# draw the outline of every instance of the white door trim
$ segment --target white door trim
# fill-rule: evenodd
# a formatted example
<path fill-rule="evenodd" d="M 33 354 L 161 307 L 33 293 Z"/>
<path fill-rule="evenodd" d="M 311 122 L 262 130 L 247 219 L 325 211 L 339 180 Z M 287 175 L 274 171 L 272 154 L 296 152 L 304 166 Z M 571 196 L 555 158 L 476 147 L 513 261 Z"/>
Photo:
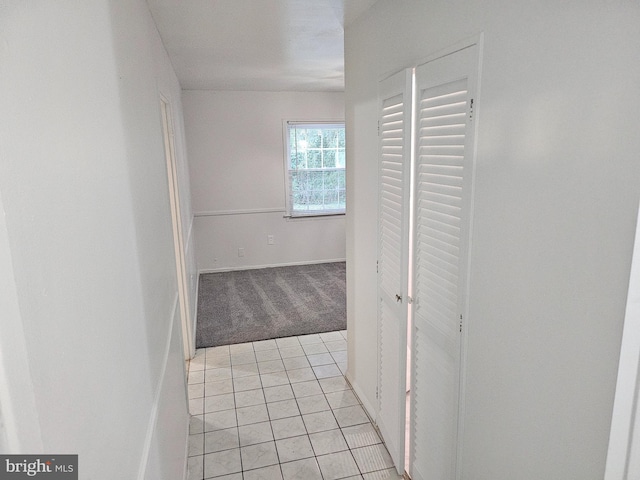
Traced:
<path fill-rule="evenodd" d="M 640 441 L 638 437 L 640 433 L 640 404 L 639 400 L 640 390 L 640 238 L 640 217 L 638 217 L 636 230 L 622 340 L 610 435 L 604 480 L 630 480 L 640 478 Z"/>
<path fill-rule="evenodd" d="M 176 275 L 178 291 L 179 306 L 182 328 L 183 345 L 185 360 L 192 358 L 194 354 L 194 338 L 192 330 L 188 290 L 188 284 L 186 272 L 185 247 L 183 233 L 177 167 L 175 152 L 174 129 L 170 102 L 164 95 L 160 94 L 163 132 L 166 164 L 167 169 L 174 247 L 174 251 L 176 266 Z"/>

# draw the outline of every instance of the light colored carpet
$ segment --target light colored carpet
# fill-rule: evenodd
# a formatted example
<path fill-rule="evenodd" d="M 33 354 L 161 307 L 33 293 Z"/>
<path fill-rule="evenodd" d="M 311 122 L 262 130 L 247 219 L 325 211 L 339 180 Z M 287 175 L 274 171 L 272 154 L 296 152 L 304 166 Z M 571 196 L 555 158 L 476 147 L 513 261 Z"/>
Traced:
<path fill-rule="evenodd" d="M 337 262 L 312 265 L 294 266 L 204 274 L 200 275 L 196 337 L 197 348 L 239 343 L 290 336 L 325 332 L 346 329 L 346 293 L 345 262 Z"/>

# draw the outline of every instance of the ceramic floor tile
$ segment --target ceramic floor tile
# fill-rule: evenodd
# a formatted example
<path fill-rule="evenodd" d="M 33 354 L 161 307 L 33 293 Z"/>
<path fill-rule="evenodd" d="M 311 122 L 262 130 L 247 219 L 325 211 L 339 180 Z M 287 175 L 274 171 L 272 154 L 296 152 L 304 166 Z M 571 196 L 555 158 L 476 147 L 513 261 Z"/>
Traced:
<path fill-rule="evenodd" d="M 294 397 L 293 391 L 290 384 L 286 384 L 277 386 L 264 388 L 264 396 L 267 403 L 285 400 L 293 399 Z"/>
<path fill-rule="evenodd" d="M 340 429 L 335 429 L 326 431 L 314 433 L 309 435 L 314 451 L 316 455 L 323 455 L 348 450 L 349 448 Z"/>
<path fill-rule="evenodd" d="M 390 468 L 394 466 L 391 458 L 383 443 L 370 446 L 364 447 L 351 450 L 354 458 L 362 474 Z"/>
<path fill-rule="evenodd" d="M 284 358 L 283 361 L 286 370 L 292 370 L 302 368 L 307 368 L 311 366 L 305 355 L 300 357 Z"/>
<path fill-rule="evenodd" d="M 312 367 L 315 375 L 319 380 L 324 378 L 335 377 L 342 377 L 342 373 L 334 362 L 333 364 L 316 366 Z"/>
<path fill-rule="evenodd" d="M 204 457 L 204 470 L 205 478 L 220 476 L 240 472 L 242 471 L 242 466 L 240 456 L 240 449 L 235 449 L 212 453 L 206 454 Z"/>
<path fill-rule="evenodd" d="M 204 453 L 211 453 L 240 447 L 239 446 L 238 433 L 238 429 L 234 427 L 230 429 L 220 430 L 206 433 L 204 439 Z"/>
<path fill-rule="evenodd" d="M 189 456 L 193 456 L 202 455 L 204 452 L 204 432 L 199 434 L 195 434 L 189 435 L 188 440 L 189 444 L 188 448 Z"/>
<path fill-rule="evenodd" d="M 267 387 L 289 384 L 289 379 L 285 371 L 280 372 L 265 374 L 261 374 L 260 378 L 262 382 L 262 386 L 266 388 Z"/>
<path fill-rule="evenodd" d="M 340 332 L 341 331 L 334 331 L 330 332 L 327 332 L 319 334 L 324 343 L 328 342 L 339 341 L 345 340 Z"/>
<path fill-rule="evenodd" d="M 231 367 L 231 357 L 228 355 L 216 355 L 218 356 L 207 357 L 205 364 L 206 368 L 216 368 Z"/>
<path fill-rule="evenodd" d="M 261 422 L 259 423 L 255 423 L 238 427 L 240 446 L 246 446 L 270 441 L 274 440 L 271 423 L 269 422 Z"/>
<path fill-rule="evenodd" d="M 259 374 L 258 367 L 257 363 L 246 363 L 248 364 L 243 364 L 232 366 L 232 374 L 233 378 L 238 378 L 248 376 L 254 376 Z"/>
<path fill-rule="evenodd" d="M 306 355 L 309 355 L 322 353 L 326 353 L 329 351 L 328 350 L 323 343 L 318 343 L 316 344 L 307 344 L 302 346 L 303 349 Z"/>
<path fill-rule="evenodd" d="M 363 476 L 364 480 L 402 480 L 405 478 L 396 472 L 395 468 L 392 468 L 384 470 L 369 473 L 365 473 Z"/>
<path fill-rule="evenodd" d="M 341 391 L 329 393 L 326 394 L 326 398 L 328 402 L 332 409 L 334 409 L 357 405 L 360 403 L 354 393 L 350 390 L 345 390 Z"/>
<path fill-rule="evenodd" d="M 260 362 L 257 364 L 259 369 L 259 374 L 266 374 L 280 372 L 285 370 L 283 362 L 279 359 L 280 360 L 272 360 Z"/>
<path fill-rule="evenodd" d="M 218 381 L 232 378 L 231 367 L 222 367 L 218 368 L 206 369 L 204 373 L 205 373 L 204 381 L 209 382 Z"/>
<path fill-rule="evenodd" d="M 326 411 L 304 415 L 303 416 L 303 420 L 309 434 L 327 430 L 332 430 L 338 428 L 338 425 L 331 411 Z"/>
<path fill-rule="evenodd" d="M 336 363 L 346 363 L 348 359 L 348 356 L 346 351 L 335 351 L 330 353 L 330 354 Z"/>
<path fill-rule="evenodd" d="M 231 354 L 230 353 L 230 346 L 228 345 L 222 345 L 224 346 L 210 347 L 206 348 L 205 351 L 206 357 L 207 357 L 226 354 L 227 355 Z"/>
<path fill-rule="evenodd" d="M 256 353 L 259 351 L 277 349 L 277 344 L 275 340 L 271 339 L 267 340 L 253 342 L 253 346 L 254 350 Z"/>
<path fill-rule="evenodd" d="M 276 445 L 279 460 L 281 463 L 314 457 L 314 453 L 308 436 L 306 435 L 297 437 L 293 437 L 277 440 Z"/>
<path fill-rule="evenodd" d="M 352 449 L 381 443 L 381 440 L 372 424 L 370 423 L 369 423 L 343 428 L 342 431 L 348 446 Z"/>
<path fill-rule="evenodd" d="M 255 355 L 257 361 L 260 362 L 274 360 L 279 360 L 281 359 L 279 351 L 276 349 L 272 349 L 270 350 L 265 350 L 257 351 Z"/>
<path fill-rule="evenodd" d="M 204 414 L 204 431 L 206 432 L 229 428 L 237 426 L 236 411 L 234 409 L 209 413 Z"/>
<path fill-rule="evenodd" d="M 315 458 L 305 459 L 281 464 L 281 468 L 284 480 L 323 480 L 319 467 Z"/>
<path fill-rule="evenodd" d="M 290 347 L 282 348 L 279 351 L 280 355 L 282 359 L 289 358 L 302 357 L 306 354 L 303 349 L 300 345 Z"/>
<path fill-rule="evenodd" d="M 231 354 L 231 365 L 233 366 L 245 364 L 256 363 L 256 357 L 252 349 L 251 351 L 240 353 Z"/>
<path fill-rule="evenodd" d="M 328 410 L 330 409 L 330 406 L 326 399 L 324 394 L 311 396 L 298 398 L 297 400 L 298 406 L 300 413 L 305 414 L 313 413 Z"/>
<path fill-rule="evenodd" d="M 248 406 L 257 405 L 265 403 L 265 399 L 264 394 L 262 389 L 255 389 L 253 390 L 249 390 L 237 392 L 235 394 L 235 402 L 236 408 L 239 408 Z"/>
<path fill-rule="evenodd" d="M 233 392 L 233 379 L 227 379 L 225 380 L 205 383 L 205 396 L 219 395 Z"/>
<path fill-rule="evenodd" d="M 314 379 L 314 380 L 292 384 L 291 387 L 293 391 L 296 398 L 320 394 L 324 393 L 323 392 L 318 381 Z"/>
<path fill-rule="evenodd" d="M 244 472 L 244 480 L 282 480 L 281 470 L 279 465 L 270 466 L 261 468 L 247 471 Z"/>
<path fill-rule="evenodd" d="M 190 418 L 189 433 L 191 434 L 204 433 L 204 415 L 191 415 Z"/>
<path fill-rule="evenodd" d="M 308 381 L 315 380 L 316 376 L 311 368 L 300 368 L 302 369 L 288 370 L 287 373 L 289 380 L 292 384 L 295 383 Z"/>
<path fill-rule="evenodd" d="M 257 389 L 262 387 L 261 378 L 258 374 L 254 376 L 242 377 L 233 379 L 233 390 L 236 392 Z"/>
<path fill-rule="evenodd" d="M 300 414 L 296 400 L 292 399 L 269 403 L 267 405 L 270 420 L 275 420 L 288 417 L 296 416 Z"/>
<path fill-rule="evenodd" d="M 188 379 L 188 383 L 189 385 L 194 384 L 204 383 L 205 374 L 204 370 L 200 370 L 196 371 L 193 371 L 189 372 Z"/>
<path fill-rule="evenodd" d="M 275 442 L 267 442 L 249 446 L 241 447 L 242 465 L 244 470 L 249 470 L 263 467 L 271 465 L 276 465 L 279 463 L 276 449 Z"/>
<path fill-rule="evenodd" d="M 317 459 L 320 469 L 325 480 L 335 480 L 344 478 L 350 476 L 360 474 L 357 465 L 349 451 L 345 451 L 321 456 L 318 456 Z"/>
<path fill-rule="evenodd" d="M 238 426 L 246 425 L 254 423 L 264 422 L 269 420 L 267 409 L 265 404 L 263 404 L 254 406 L 244 407 L 236 409 L 236 413 L 238 422 Z"/>
<path fill-rule="evenodd" d="M 331 364 L 336 363 L 330 353 L 320 353 L 318 354 L 313 354 L 307 356 L 309 362 L 311 366 L 315 366 Z"/>
<path fill-rule="evenodd" d="M 189 407 L 198 413 L 190 418 L 188 480 L 200 480 L 212 478 L 219 480 L 289 480 L 338 479 L 399 480 L 389 454 L 343 374 L 347 364 L 346 331 L 338 331 L 196 350 L 196 355 L 189 365 Z"/>
<path fill-rule="evenodd" d="M 189 399 L 189 413 L 192 415 L 199 415 L 204 413 L 204 397 L 202 398 Z"/>
<path fill-rule="evenodd" d="M 341 377 L 334 377 L 324 378 L 319 381 L 321 387 L 324 393 L 329 393 L 344 390 L 350 389 L 348 384 L 344 377 L 340 376 Z"/>
<path fill-rule="evenodd" d="M 226 475 L 215 477 L 215 480 L 243 480 L 243 474 L 241 473 L 236 473 L 232 474 Z M 349 479 L 344 479 L 347 480 Z"/>
<path fill-rule="evenodd" d="M 203 455 L 188 457 L 187 470 L 187 480 L 202 480 L 204 477 L 204 457 Z"/>
<path fill-rule="evenodd" d="M 276 343 L 277 343 L 279 349 L 292 347 L 301 345 L 300 344 L 300 343 L 297 338 L 298 337 L 283 337 L 285 338 L 280 338 L 276 339 Z"/>
<path fill-rule="evenodd" d="M 301 416 L 295 416 L 271 421 L 271 426 L 274 438 L 277 440 L 284 438 L 303 435 L 307 433 L 303 420 Z"/>
<path fill-rule="evenodd" d="M 311 334 L 307 335 L 303 335 L 298 337 L 298 339 L 301 345 L 309 344 L 314 343 L 322 343 L 322 340 L 319 334 Z"/>
<path fill-rule="evenodd" d="M 246 343 L 244 343 L 231 345 L 229 346 L 229 350 L 230 354 L 237 354 L 242 353 L 253 352 L 253 344 L 250 342 Z"/>
<path fill-rule="evenodd" d="M 347 334 L 347 330 L 341 330 L 343 331 L 339 331 L 345 340 L 347 340 L 348 339 Z"/>
<path fill-rule="evenodd" d="M 204 399 L 204 413 L 208 413 L 231 409 L 235 408 L 234 394 L 230 393 L 226 393 L 228 394 L 217 395 L 206 397 Z"/>
<path fill-rule="evenodd" d="M 330 352 L 346 351 L 347 349 L 347 343 L 344 339 L 339 341 L 329 342 L 325 342 L 326 349 Z"/>
<path fill-rule="evenodd" d="M 333 413 L 340 427 L 343 427 L 354 426 L 352 425 L 371 423 L 363 408 L 358 405 L 354 406 L 347 407 L 343 408 L 335 409 L 334 408 Z"/>
<path fill-rule="evenodd" d="M 206 360 L 204 351 L 199 350 L 189 362 L 189 372 L 201 370 L 205 370 L 205 362 Z"/>

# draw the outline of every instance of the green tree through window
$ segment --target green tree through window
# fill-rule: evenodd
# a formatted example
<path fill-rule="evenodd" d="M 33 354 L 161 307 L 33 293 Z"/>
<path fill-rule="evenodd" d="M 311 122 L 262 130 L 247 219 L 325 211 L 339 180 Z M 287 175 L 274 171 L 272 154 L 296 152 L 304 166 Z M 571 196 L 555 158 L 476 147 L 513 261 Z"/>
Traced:
<path fill-rule="evenodd" d="M 288 187 L 287 204 L 288 214 L 292 216 L 340 214 L 345 213 L 346 201 L 345 168 L 345 132 L 343 123 L 306 123 L 290 122 L 286 124 L 288 130 L 287 167 Z"/>

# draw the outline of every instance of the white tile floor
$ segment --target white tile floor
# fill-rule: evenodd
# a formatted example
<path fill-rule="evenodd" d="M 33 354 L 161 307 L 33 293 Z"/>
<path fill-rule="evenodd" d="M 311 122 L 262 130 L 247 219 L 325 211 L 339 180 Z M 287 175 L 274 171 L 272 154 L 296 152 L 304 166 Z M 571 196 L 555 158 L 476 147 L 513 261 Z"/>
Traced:
<path fill-rule="evenodd" d="M 203 349 L 198 350 L 189 367 L 189 400 L 191 416 L 188 468 L 188 480 L 218 479 L 222 480 L 359 479 L 373 480 L 398 479 L 389 454 L 343 375 L 346 370 L 346 331 L 341 331 Z"/>

